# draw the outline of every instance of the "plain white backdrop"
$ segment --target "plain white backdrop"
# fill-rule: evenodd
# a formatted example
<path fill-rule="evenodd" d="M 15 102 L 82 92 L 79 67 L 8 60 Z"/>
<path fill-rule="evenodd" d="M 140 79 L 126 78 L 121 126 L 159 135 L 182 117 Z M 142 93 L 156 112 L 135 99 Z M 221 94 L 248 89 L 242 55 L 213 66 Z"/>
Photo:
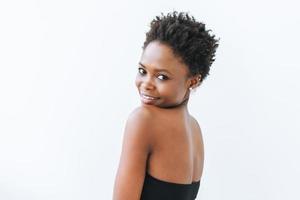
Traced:
<path fill-rule="evenodd" d="M 175 10 L 188 12 L 198 20 L 205 23 L 220 40 L 215 62 L 211 68 L 210 74 L 197 91 L 192 94 L 189 104 L 189 111 L 198 121 L 202 129 L 205 148 L 205 159 L 204 170 L 197 200 L 300 200 L 299 190 L 300 168 L 300 81 L 299 40 L 300 30 L 299 2 L 295 1 L 258 0 L 244 1 L 233 0 L 185 1 L 100 1 L 94 0 L 76 1 L 58 0 L 46 1 L 30 0 L 26 1 L 0 0 L 0 200 L 108 200 L 112 198 L 114 180 L 120 157 L 124 125 L 128 115 L 140 102 L 134 81 L 145 35 L 149 28 L 150 21 L 157 15 Z"/>

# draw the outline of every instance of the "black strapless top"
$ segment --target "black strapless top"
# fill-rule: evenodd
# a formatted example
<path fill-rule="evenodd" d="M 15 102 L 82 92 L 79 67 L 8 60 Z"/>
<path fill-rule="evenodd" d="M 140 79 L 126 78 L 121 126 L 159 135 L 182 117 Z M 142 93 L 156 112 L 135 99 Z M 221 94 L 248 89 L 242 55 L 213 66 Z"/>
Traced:
<path fill-rule="evenodd" d="M 192 200 L 196 199 L 198 192 L 200 184 L 200 180 L 196 182 L 192 182 L 191 184 L 184 184 L 168 182 L 161 180 L 158 179 L 152 176 L 147 172 L 146 173 L 146 174 L 143 187 L 141 196 L 141 200 Z"/>

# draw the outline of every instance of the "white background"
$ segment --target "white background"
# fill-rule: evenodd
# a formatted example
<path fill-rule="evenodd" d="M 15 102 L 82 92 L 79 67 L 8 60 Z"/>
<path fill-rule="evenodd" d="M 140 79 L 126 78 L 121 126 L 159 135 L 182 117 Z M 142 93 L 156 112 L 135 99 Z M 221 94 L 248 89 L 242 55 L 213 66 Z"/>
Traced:
<path fill-rule="evenodd" d="M 197 200 L 300 200 L 299 188 L 300 170 L 300 117 L 299 44 L 300 27 L 299 2 L 290 0 L 281 1 L 271 0 L 263 1 L 259 0 L 243 1 L 236 0 L 220 1 L 163 1 L 158 0 L 146 1 L 69 1 L 65 0 L 39 1 L 8 1 L 0 0 L 0 200 L 106 200 L 111 199 L 115 175 L 118 165 L 121 148 L 123 130 L 128 114 L 140 104 L 134 81 L 145 35 L 154 16 L 174 10 L 190 12 L 197 20 L 206 23 L 216 36 L 221 38 L 215 61 L 211 68 L 210 74 L 197 91 L 193 93 L 189 103 L 189 111 L 198 121 L 202 129 L 205 148 L 205 167 Z"/>

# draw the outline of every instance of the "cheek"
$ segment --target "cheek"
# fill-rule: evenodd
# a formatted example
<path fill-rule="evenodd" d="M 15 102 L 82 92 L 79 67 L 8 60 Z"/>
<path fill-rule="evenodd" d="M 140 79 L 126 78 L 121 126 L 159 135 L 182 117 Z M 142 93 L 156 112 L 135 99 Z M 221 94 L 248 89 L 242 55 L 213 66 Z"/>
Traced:
<path fill-rule="evenodd" d="M 157 88 L 160 92 L 161 93 L 166 94 L 164 95 L 168 96 L 172 97 L 177 95 L 178 86 L 177 84 L 173 82 L 174 83 L 168 82 L 170 83 L 161 84 L 157 84 Z"/>
<path fill-rule="evenodd" d="M 138 75 L 137 75 L 135 79 L 135 84 L 137 88 L 140 84 L 141 82 L 141 81 Z"/>
<path fill-rule="evenodd" d="M 186 89 L 185 91 L 184 83 L 179 81 L 175 83 L 170 86 L 169 91 L 170 96 L 173 96 L 175 98 L 181 98 L 185 95 Z"/>

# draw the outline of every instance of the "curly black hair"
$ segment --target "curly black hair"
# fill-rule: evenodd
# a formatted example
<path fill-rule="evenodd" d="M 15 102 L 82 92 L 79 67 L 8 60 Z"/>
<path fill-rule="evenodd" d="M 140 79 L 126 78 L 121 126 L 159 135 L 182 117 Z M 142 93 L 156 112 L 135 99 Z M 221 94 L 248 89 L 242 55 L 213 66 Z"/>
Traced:
<path fill-rule="evenodd" d="M 157 16 L 151 21 L 150 26 L 150 30 L 146 34 L 146 39 L 142 47 L 143 51 L 151 41 L 158 41 L 169 46 L 173 51 L 174 55 L 179 57 L 182 62 L 188 66 L 189 70 L 189 76 L 201 74 L 201 83 L 209 73 L 210 67 L 214 60 L 216 50 L 219 45 L 218 43 L 219 39 L 215 39 L 215 35 L 211 35 L 208 33 L 212 30 L 205 30 L 205 24 L 200 22 L 195 21 L 194 17 L 189 15 L 188 13 L 174 11 L 165 15 L 161 12 L 161 16 Z"/>

